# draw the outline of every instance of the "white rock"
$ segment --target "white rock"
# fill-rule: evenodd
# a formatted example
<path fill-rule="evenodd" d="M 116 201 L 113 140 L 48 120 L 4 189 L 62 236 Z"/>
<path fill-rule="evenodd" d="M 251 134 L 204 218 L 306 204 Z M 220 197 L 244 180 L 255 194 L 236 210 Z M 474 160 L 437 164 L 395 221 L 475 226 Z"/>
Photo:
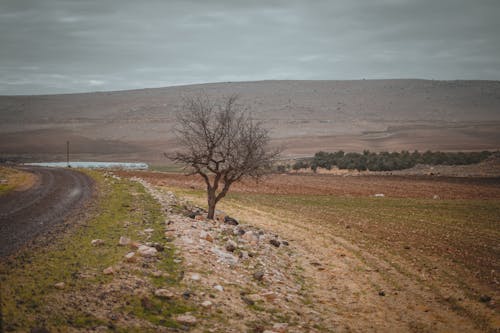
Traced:
<path fill-rule="evenodd" d="M 154 232 L 154 229 L 150 228 L 146 229 L 143 231 L 146 233 L 150 233 Z"/>
<path fill-rule="evenodd" d="M 244 235 L 243 234 L 241 238 L 246 241 L 253 245 L 257 244 L 259 240 L 258 236 L 252 231 L 248 231 Z"/>
<path fill-rule="evenodd" d="M 236 265 L 238 262 L 238 258 L 235 256 L 220 249 L 216 247 L 214 247 L 210 250 L 219 257 L 219 261 L 221 261 L 229 264 L 230 265 Z"/>
<path fill-rule="evenodd" d="M 144 245 L 140 245 L 142 246 L 139 246 L 138 251 L 139 255 L 143 256 L 144 257 L 152 257 L 156 256 L 158 252 L 156 249 L 156 248 Z"/>
<path fill-rule="evenodd" d="M 123 236 L 121 236 L 119 240 L 119 245 L 123 246 L 128 245 L 131 243 L 131 239 L 127 237 Z"/>
<path fill-rule="evenodd" d="M 247 251 L 241 251 L 240 254 L 240 258 L 243 260 L 247 260 L 249 259 L 249 255 Z"/>
<path fill-rule="evenodd" d="M 167 289 L 157 289 L 154 293 L 154 295 L 161 298 L 170 299 L 174 297 L 174 294 L 170 291 Z"/>
<path fill-rule="evenodd" d="M 94 246 L 99 246 L 104 244 L 104 240 L 100 239 L 95 239 L 91 241 L 91 244 Z"/>
<path fill-rule="evenodd" d="M 103 270 L 103 274 L 107 275 L 111 275 L 115 273 L 115 271 L 112 266 L 110 266 Z"/>
<path fill-rule="evenodd" d="M 197 320 L 194 316 L 187 314 L 182 314 L 184 315 L 180 315 L 175 318 L 177 322 L 184 324 L 191 325 L 192 325 L 196 324 Z"/>
<path fill-rule="evenodd" d="M 63 289 L 65 288 L 65 284 L 64 282 L 61 282 L 54 284 L 54 287 L 58 289 Z"/>
<path fill-rule="evenodd" d="M 220 285 L 215 285 L 213 288 L 218 291 L 223 292 L 224 290 L 224 288 Z"/>
<path fill-rule="evenodd" d="M 199 281 L 201 279 L 201 275 L 197 273 L 192 273 L 190 279 L 191 277 L 191 280 L 195 281 Z"/>
<path fill-rule="evenodd" d="M 382 193 L 378 193 L 373 195 L 375 196 L 373 197 L 384 197 L 386 196 Z"/>
<path fill-rule="evenodd" d="M 211 301 L 207 300 L 203 302 L 200 304 L 204 307 L 208 307 L 212 306 L 213 303 Z"/>
<path fill-rule="evenodd" d="M 136 260 L 135 253 L 136 252 L 131 252 L 127 253 L 124 257 L 126 262 L 132 262 Z"/>
<path fill-rule="evenodd" d="M 275 323 L 273 326 L 273 330 L 279 333 L 285 333 L 287 329 L 288 325 L 287 323 Z"/>

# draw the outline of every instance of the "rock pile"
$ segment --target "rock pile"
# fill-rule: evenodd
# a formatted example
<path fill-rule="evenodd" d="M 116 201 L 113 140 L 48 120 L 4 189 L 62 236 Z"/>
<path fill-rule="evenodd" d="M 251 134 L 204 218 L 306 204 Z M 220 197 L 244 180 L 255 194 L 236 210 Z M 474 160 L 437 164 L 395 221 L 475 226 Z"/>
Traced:
<path fill-rule="evenodd" d="M 177 250 L 174 261 L 182 264 L 186 271 L 183 281 L 187 288 L 182 297 L 198 302 L 204 314 L 200 319 L 193 313 L 177 319 L 188 325 L 196 325 L 203 321 L 203 327 L 212 327 L 211 331 L 229 331 L 239 332 L 263 328 L 270 332 L 301 332 L 309 329 L 308 322 L 302 317 L 304 305 L 308 300 L 293 249 L 289 242 L 272 233 L 241 222 L 222 211 L 216 211 L 214 220 L 207 219 L 205 210 L 179 199 L 171 192 L 161 190 L 140 179 L 136 178 L 162 206 L 166 213 L 165 230 L 165 244 L 173 243 Z M 210 313 L 226 313 L 229 326 L 218 326 L 218 320 L 210 322 Z M 290 319 L 288 324 L 280 322 L 277 317 Z M 254 324 L 261 321 L 261 326 Z"/>

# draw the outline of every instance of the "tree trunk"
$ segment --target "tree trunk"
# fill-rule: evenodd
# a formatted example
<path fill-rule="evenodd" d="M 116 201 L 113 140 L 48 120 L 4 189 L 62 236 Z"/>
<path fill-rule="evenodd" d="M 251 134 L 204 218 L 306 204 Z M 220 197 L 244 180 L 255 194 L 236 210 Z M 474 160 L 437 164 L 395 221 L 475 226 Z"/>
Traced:
<path fill-rule="evenodd" d="M 216 195 L 215 191 L 209 190 L 208 193 L 208 213 L 207 217 L 208 219 L 212 219 L 214 218 L 216 202 Z"/>

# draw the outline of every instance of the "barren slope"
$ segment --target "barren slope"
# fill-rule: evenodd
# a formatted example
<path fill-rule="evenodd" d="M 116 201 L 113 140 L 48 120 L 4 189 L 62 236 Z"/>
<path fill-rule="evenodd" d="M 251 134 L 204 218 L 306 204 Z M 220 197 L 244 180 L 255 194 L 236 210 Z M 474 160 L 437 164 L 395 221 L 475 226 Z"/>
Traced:
<path fill-rule="evenodd" d="M 210 96 L 239 95 L 241 103 L 247 106 L 255 118 L 262 120 L 272 129 L 272 136 L 276 144 L 285 145 L 285 154 L 296 156 L 310 155 L 320 149 L 371 150 L 425 149 L 442 150 L 475 150 L 500 149 L 500 81 L 367 80 L 355 81 L 270 81 L 208 84 L 127 91 L 78 94 L 34 96 L 0 96 L 0 152 L 3 156 L 18 153 L 37 159 L 54 158 L 56 152 L 64 153 L 64 141 L 70 140 L 76 144 L 74 151 L 81 158 L 114 159 L 143 159 L 147 161 L 161 161 L 161 152 L 175 149 L 171 130 L 175 113 L 179 111 L 183 96 L 202 91 Z"/>

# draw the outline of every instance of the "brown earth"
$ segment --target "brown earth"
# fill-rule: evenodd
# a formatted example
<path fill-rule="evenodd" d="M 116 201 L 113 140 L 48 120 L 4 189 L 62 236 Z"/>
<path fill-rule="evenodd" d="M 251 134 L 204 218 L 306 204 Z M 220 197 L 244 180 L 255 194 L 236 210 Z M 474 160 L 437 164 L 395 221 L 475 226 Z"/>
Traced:
<path fill-rule="evenodd" d="M 265 177 L 257 182 L 247 180 L 233 185 L 230 191 L 240 193 L 279 194 L 356 196 L 368 197 L 377 194 L 383 194 L 388 197 L 411 198 L 428 198 L 432 199 L 435 195 L 443 199 L 475 199 L 500 198 L 500 178 L 467 178 L 420 176 L 358 176 L 348 177 L 329 175 L 299 174 L 273 174 Z M 129 177 L 136 176 L 146 180 L 156 185 L 180 187 L 202 190 L 206 188 L 202 178 L 195 175 L 191 176 L 175 173 L 170 173 L 139 171 L 116 171 L 118 175 Z"/>
<path fill-rule="evenodd" d="M 500 196 L 500 183 L 498 178 L 483 179 L 397 176 L 374 176 L 342 177 L 327 175 L 274 175 L 257 184 L 248 182 L 236 185 L 231 195 L 220 203 L 220 208 L 251 225 L 276 234 L 290 241 L 296 262 L 290 268 L 289 274 L 298 265 L 304 278 L 311 286 L 309 297 L 315 301 L 303 308 L 314 313 L 319 326 L 332 331 L 470 332 L 477 331 L 494 332 L 500 328 L 500 316 L 497 309 L 499 256 L 498 247 L 498 200 Z M 171 189 L 203 207 L 205 202 L 203 185 L 199 179 L 174 174 L 143 172 L 119 172 L 123 176 L 136 176 L 155 184 L 160 190 Z M 479 300 L 485 294 L 494 300 L 483 302 Z M 377 193 L 384 193 L 385 198 L 370 198 Z M 189 253 L 190 260 L 196 260 L 196 253 Z M 211 279 L 216 279 L 218 274 L 215 270 Z"/>

